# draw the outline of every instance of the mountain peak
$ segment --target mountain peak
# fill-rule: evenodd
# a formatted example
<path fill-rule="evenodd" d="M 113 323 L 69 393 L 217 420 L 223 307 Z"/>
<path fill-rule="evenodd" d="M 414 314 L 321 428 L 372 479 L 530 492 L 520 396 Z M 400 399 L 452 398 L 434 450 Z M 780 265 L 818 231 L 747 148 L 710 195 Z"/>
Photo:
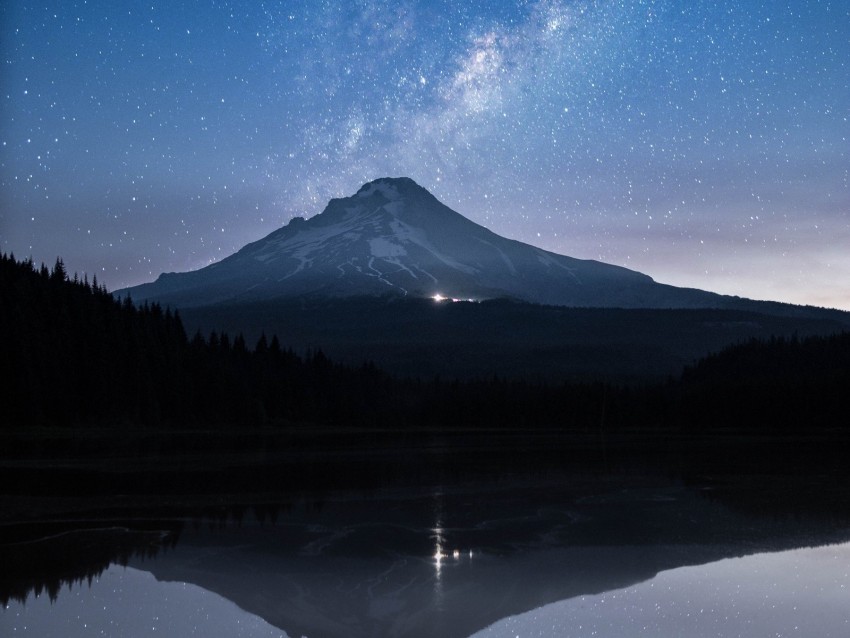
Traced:
<path fill-rule="evenodd" d="M 358 191 L 356 195 L 361 195 L 377 190 L 400 191 L 409 190 L 412 188 L 425 190 L 411 178 L 407 177 L 382 177 L 363 184 Z"/>
<path fill-rule="evenodd" d="M 287 225 L 246 246 L 233 255 L 206 268 L 138 287 L 129 292 L 138 300 L 153 299 L 185 306 L 249 300 L 304 296 L 343 297 L 359 295 L 397 295 L 419 297 L 479 299 L 506 297 L 550 305 L 640 307 L 686 307 L 712 304 L 713 298 L 697 291 L 680 291 L 654 283 L 648 276 L 620 267 L 556 254 L 497 235 L 441 203 L 430 192 L 408 177 L 383 177 L 364 184 L 353 196 L 331 200 L 322 212 L 308 219 L 293 218 Z"/>
<path fill-rule="evenodd" d="M 429 194 L 428 191 L 419 185 L 413 179 L 406 177 L 400 177 L 396 178 L 388 177 L 384 177 L 366 183 L 358 190 L 354 197 L 361 198 L 366 198 L 378 193 L 389 201 L 397 201 L 417 193 L 421 194 L 424 193 Z"/>

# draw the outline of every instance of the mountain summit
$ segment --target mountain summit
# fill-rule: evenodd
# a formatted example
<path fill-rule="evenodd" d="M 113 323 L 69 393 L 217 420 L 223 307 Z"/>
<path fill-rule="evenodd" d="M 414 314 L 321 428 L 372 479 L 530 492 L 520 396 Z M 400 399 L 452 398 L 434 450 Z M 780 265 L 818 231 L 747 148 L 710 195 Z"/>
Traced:
<path fill-rule="evenodd" d="M 663 285 L 640 273 L 595 261 L 570 258 L 499 236 L 455 212 L 409 178 L 383 178 L 365 184 L 351 197 L 331 200 L 323 212 L 309 219 L 296 217 L 286 225 L 219 262 L 193 272 L 162 274 L 155 282 L 119 291 L 137 301 L 152 300 L 185 307 L 301 296 L 336 297 L 398 295 L 418 297 L 440 296 L 480 300 L 501 297 L 552 305 L 609 307 L 708 307 L 722 305 L 720 295 Z"/>

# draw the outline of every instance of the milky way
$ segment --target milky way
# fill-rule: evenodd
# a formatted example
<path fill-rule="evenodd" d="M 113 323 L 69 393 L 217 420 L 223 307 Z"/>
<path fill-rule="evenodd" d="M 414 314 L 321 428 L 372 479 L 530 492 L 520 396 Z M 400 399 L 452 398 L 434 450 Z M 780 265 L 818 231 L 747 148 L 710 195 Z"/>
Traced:
<path fill-rule="evenodd" d="M 351 195 L 364 182 L 383 176 L 410 176 L 455 210 L 503 235 L 574 257 L 598 259 L 639 270 L 663 282 L 759 298 L 850 308 L 850 9 L 844 0 L 767 2 L 570 1 L 478 2 L 361 0 L 356 2 L 9 2 L 3 3 L 0 147 L 0 250 L 50 263 L 61 254 L 70 270 L 95 274 L 112 289 L 153 279 L 161 272 L 196 268 L 226 256 L 299 215 L 316 215 L 330 198 Z"/>

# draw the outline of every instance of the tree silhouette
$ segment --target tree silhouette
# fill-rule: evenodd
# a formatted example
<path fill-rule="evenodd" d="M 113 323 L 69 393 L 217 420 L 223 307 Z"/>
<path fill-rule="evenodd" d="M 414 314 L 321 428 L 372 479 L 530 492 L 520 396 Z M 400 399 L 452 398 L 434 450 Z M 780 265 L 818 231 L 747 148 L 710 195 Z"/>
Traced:
<path fill-rule="evenodd" d="M 60 258 L 52 270 L 2 255 L 0 259 L 0 335 L 0 373 L 5 380 L 2 424 L 7 427 L 35 424 L 76 427 L 91 425 L 236 426 L 297 423 L 405 427 L 546 427 L 585 432 L 643 428 L 666 430 L 711 431 L 719 428 L 795 433 L 844 427 L 842 418 L 850 409 L 850 333 L 822 337 L 755 340 L 725 349 L 687 368 L 680 379 L 642 387 L 595 383 L 546 383 L 504 379 L 496 372 L 490 378 L 464 381 L 435 378 L 429 381 L 394 378 L 367 362 L 355 368 L 336 364 L 318 347 L 302 357 L 281 346 L 278 335 L 262 335 L 251 350 L 242 336 L 212 331 L 206 339 L 199 331 L 188 339 L 178 312 L 152 302 L 137 308 L 129 297 L 114 299 L 95 279 L 69 279 Z"/>

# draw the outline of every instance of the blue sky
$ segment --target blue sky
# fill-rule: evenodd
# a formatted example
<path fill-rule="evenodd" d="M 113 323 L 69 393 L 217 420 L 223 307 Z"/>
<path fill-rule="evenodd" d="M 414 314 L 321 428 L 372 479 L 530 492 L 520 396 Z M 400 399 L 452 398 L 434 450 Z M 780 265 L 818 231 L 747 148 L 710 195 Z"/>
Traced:
<path fill-rule="evenodd" d="M 850 309 L 850 5 L 843 1 L 721 2 L 628 1 L 408 2 L 23 2 L 11 0 L 0 7 L 0 84 L 0 249 L 50 263 L 61 254 L 70 270 L 95 274 L 112 289 L 151 280 L 161 272 L 199 268 L 272 231 L 294 216 L 320 213 L 329 198 L 353 194 L 363 182 L 383 176 L 410 176 L 458 212 L 506 236 L 574 257 L 597 259 L 643 271 L 659 281 L 725 293 Z"/>

